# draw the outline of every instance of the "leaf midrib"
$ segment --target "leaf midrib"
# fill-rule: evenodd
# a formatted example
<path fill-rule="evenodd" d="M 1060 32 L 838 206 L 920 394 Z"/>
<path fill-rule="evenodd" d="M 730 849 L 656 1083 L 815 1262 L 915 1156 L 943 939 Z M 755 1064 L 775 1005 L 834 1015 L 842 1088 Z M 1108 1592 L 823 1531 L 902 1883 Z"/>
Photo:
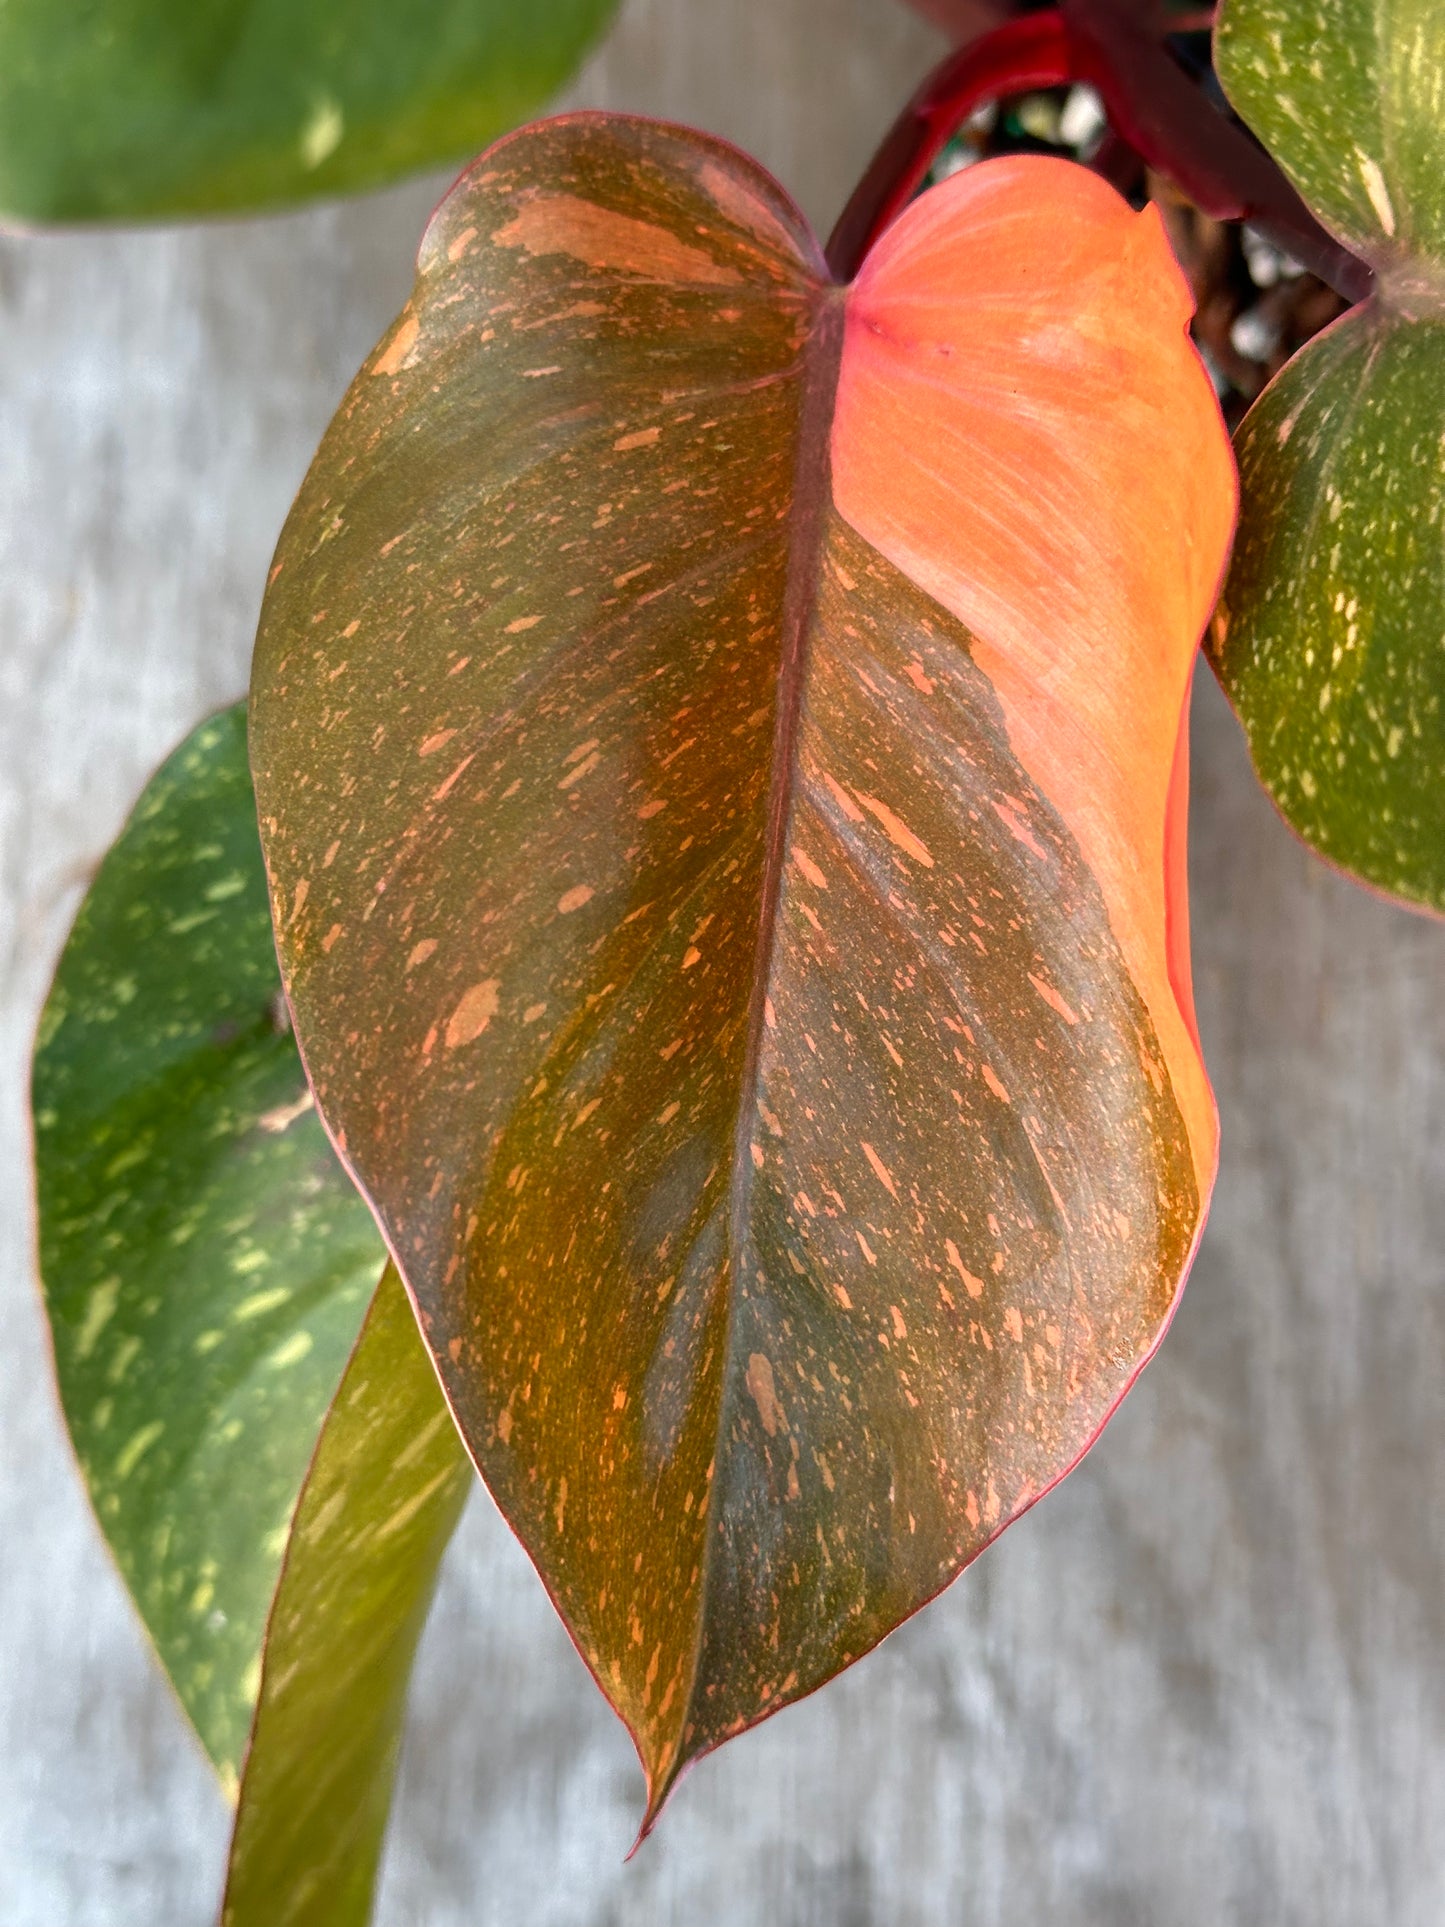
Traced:
<path fill-rule="evenodd" d="M 826 282 L 817 289 L 814 328 L 803 353 L 803 390 L 794 473 L 788 562 L 783 601 L 782 643 L 760 891 L 758 928 L 729 1181 L 728 1288 L 725 1307 L 717 1423 L 712 1462 L 714 1482 L 725 1447 L 740 1253 L 746 1240 L 754 1170 L 751 1147 L 757 1116 L 758 1073 L 789 830 L 796 790 L 796 752 L 809 659 L 808 640 L 818 595 L 821 560 L 831 496 L 831 433 L 843 346 L 846 287 Z M 692 1717 L 704 1645 L 716 1535 L 710 1503 L 706 1511 L 691 1668 L 670 1741 L 650 1779 L 648 1805 L 638 1839 L 647 1834 L 688 1758 L 682 1738 Z"/>

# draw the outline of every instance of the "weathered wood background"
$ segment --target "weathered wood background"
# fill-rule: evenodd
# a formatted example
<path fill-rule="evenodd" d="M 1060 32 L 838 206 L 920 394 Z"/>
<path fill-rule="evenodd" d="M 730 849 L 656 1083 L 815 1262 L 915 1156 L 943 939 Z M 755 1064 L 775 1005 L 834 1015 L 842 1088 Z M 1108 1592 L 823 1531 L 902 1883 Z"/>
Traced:
<path fill-rule="evenodd" d="M 696 1770 L 646 1850 L 624 1867 L 641 1788 L 627 1739 L 594 1692 L 518 1549 L 480 1498 L 454 1550 L 424 1652 L 380 1914 L 383 1927 L 659 1927 L 668 1922 L 745 1927 L 1438 1927 L 1445 1918 L 1445 1067 L 1445 932 L 1354 892 L 1297 847 L 1251 784 L 1238 734 L 1211 686 L 1198 700 L 1194 910 L 1202 1027 L 1225 1118 L 1225 1162 L 1212 1225 L 1171 1338 L 1091 1459 L 948 1594 L 842 1682 Z M 345 381 L 407 291 L 411 253 L 439 182 L 266 224 L 0 242 L 0 1859 L 3 1927 L 204 1927 L 217 1896 L 226 1816 L 202 1759 L 156 1672 L 82 1500 L 51 1392 L 31 1269 L 23 1084 L 32 1020 L 83 882 L 153 765 L 200 714 L 242 692 L 260 585 L 282 515 Z M 696 120 L 755 149 L 824 224 L 937 43 L 889 0 L 632 0 L 576 97 Z"/>

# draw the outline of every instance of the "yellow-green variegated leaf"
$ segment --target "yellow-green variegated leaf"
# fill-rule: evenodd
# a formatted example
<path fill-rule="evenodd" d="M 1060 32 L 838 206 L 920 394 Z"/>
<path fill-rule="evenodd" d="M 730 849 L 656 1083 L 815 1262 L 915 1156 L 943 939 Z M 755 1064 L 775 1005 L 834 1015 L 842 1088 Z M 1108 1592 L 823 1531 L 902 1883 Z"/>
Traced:
<path fill-rule="evenodd" d="M 64 1412 L 100 1523 L 166 1670 L 222 1778 L 233 1791 L 257 1690 L 263 1629 L 298 1492 L 319 1428 L 383 1266 L 384 1253 L 369 1212 L 335 1157 L 315 1112 L 281 997 L 247 758 L 244 705 L 204 722 L 155 775 L 96 876 L 63 953 L 41 1024 L 33 1075 L 40 1265 Z"/>
<path fill-rule="evenodd" d="M 366 1927 L 398 1761 L 408 1678 L 442 1557 L 472 1484 L 471 1471 L 399 1277 L 387 1268 L 320 1436 L 300 1501 L 267 1632 L 260 1697 L 242 1782 L 221 1927 Z"/>
<path fill-rule="evenodd" d="M 1436 0 L 1336 0 L 1304 9 L 1287 0 L 1226 0 L 1216 49 L 1220 75 L 1233 100 L 1317 213 L 1376 273 L 1375 293 L 1290 361 L 1249 413 L 1237 436 L 1242 493 L 1240 535 L 1212 643 L 1214 667 L 1243 722 L 1259 774 L 1288 820 L 1324 855 L 1373 885 L 1426 908 L 1445 909 L 1445 18 Z"/>
<path fill-rule="evenodd" d="M 653 1813 L 686 1761 L 827 1679 L 929 1598 L 1084 1451 L 1162 1333 L 1200 1230 L 1214 1167 L 1216 1127 L 1189 1000 L 1181 726 L 1196 640 L 1214 595 L 1233 512 L 1232 466 L 1212 392 L 1187 340 L 1188 300 L 1159 228 L 1083 170 L 1033 158 L 980 166 L 916 202 L 847 288 L 832 285 L 803 219 L 755 164 L 700 134 L 620 117 L 583 116 L 529 128 L 488 153 L 428 227 L 412 302 L 361 373 L 327 436 L 280 541 L 253 669 L 253 753 L 281 955 L 319 1105 L 387 1229 L 469 1448 L 643 1756 Z"/>

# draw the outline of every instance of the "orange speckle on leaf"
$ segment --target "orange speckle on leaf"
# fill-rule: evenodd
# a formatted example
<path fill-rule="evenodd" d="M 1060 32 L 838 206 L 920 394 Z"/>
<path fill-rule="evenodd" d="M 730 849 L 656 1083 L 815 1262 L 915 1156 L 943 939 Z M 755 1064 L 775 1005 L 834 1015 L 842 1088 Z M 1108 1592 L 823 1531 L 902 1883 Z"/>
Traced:
<path fill-rule="evenodd" d="M 433 793 L 432 801 L 443 801 L 451 791 L 474 759 L 475 752 L 471 752 L 459 762 Z"/>
<path fill-rule="evenodd" d="M 463 995 L 448 1021 L 445 1034 L 445 1044 L 448 1049 L 454 1049 L 469 1043 L 483 1033 L 499 1008 L 499 979 L 490 978 L 471 987 Z"/>
<path fill-rule="evenodd" d="M 568 890 L 558 899 L 557 908 L 562 915 L 570 914 L 583 907 L 592 899 L 594 892 L 591 886 L 580 884 Z"/>
<path fill-rule="evenodd" d="M 656 280 L 719 286 L 739 284 L 741 273 L 655 223 L 624 215 L 565 192 L 532 190 L 521 203 L 513 220 L 492 233 L 491 240 L 501 247 L 522 248 L 534 256 L 562 253 L 598 271 L 618 271 Z"/>
<path fill-rule="evenodd" d="M 925 845 L 890 807 L 878 799 L 859 793 L 858 801 L 878 821 L 893 844 L 900 850 L 928 868 L 933 868 L 934 859 Z"/>
<path fill-rule="evenodd" d="M 870 1143 L 860 1140 L 861 1148 L 872 1169 L 890 1195 L 896 1200 L 898 1194 L 893 1178 Z"/>
<path fill-rule="evenodd" d="M 777 1396 L 772 1363 L 766 1355 L 755 1352 L 750 1355 L 745 1377 L 746 1386 L 756 1406 L 763 1427 L 769 1438 L 787 1429 L 786 1417 Z"/>
<path fill-rule="evenodd" d="M 389 344 L 373 365 L 373 374 L 380 376 L 393 376 L 401 370 L 417 343 L 420 331 L 420 320 L 413 314 L 405 317 L 400 323 Z"/>
<path fill-rule="evenodd" d="M 847 819 L 856 824 L 862 824 L 865 820 L 864 814 L 848 791 L 828 771 L 822 771 L 823 782 L 838 804 Z"/>
<path fill-rule="evenodd" d="M 1065 1020 L 1071 1026 L 1076 1025 L 1079 1020 L 1077 1015 L 1058 992 L 1044 980 L 1030 971 L 1028 980 L 1043 1001 Z"/>
<path fill-rule="evenodd" d="M 600 751 L 594 751 L 570 769 L 558 782 L 557 789 L 566 791 L 596 769 L 601 761 Z"/>
<path fill-rule="evenodd" d="M 794 862 L 804 878 L 816 888 L 823 889 L 828 888 L 826 876 L 805 852 L 795 846 L 792 852 Z"/>
<path fill-rule="evenodd" d="M 1048 853 L 1039 843 L 1021 814 L 1023 806 L 1016 798 L 1006 797 L 1003 802 L 992 799 L 992 809 L 1013 837 L 1039 859 L 1047 861 Z"/>
<path fill-rule="evenodd" d="M 976 1299 L 982 1295 L 984 1290 L 983 1281 L 972 1273 L 965 1265 L 957 1247 L 951 1239 L 945 1239 L 945 1251 L 949 1263 L 962 1279 L 970 1296 Z"/>
<path fill-rule="evenodd" d="M 999 1101 L 1005 1103 L 1010 1103 L 1009 1094 L 991 1067 L 986 1063 L 981 1066 L 981 1073 L 990 1090 Z"/>
<path fill-rule="evenodd" d="M 408 958 L 406 968 L 409 971 L 424 962 L 434 954 L 438 947 L 438 941 L 433 938 L 424 938 L 414 946 Z"/>

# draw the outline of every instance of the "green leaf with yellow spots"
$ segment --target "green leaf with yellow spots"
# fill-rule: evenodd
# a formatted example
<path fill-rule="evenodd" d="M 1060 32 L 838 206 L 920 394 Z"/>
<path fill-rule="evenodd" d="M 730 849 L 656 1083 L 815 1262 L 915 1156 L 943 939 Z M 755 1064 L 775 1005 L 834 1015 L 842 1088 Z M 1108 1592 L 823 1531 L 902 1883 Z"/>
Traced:
<path fill-rule="evenodd" d="M 169 1676 L 222 1778 L 233 1790 L 259 1681 L 262 1634 L 295 1503 L 325 1413 L 382 1269 L 385 1254 L 367 1208 L 340 1166 L 315 1113 L 281 996 L 247 762 L 244 705 L 206 721 L 156 774 L 96 876 L 64 951 L 41 1023 L 33 1074 L 40 1264 L 65 1414 L 99 1520 Z"/>
<path fill-rule="evenodd" d="M 388 1232 L 469 1448 L 643 1757 L 652 1816 L 687 1761 L 826 1680 L 920 1606 L 1086 1450 L 1162 1333 L 1200 1230 L 1215 1166 L 1215 1120 L 1190 1006 L 1184 859 L 1186 690 L 1233 520 L 1233 467 L 1211 388 L 1187 338 L 1189 300 L 1154 213 L 1138 215 L 1086 170 L 1028 157 L 973 168 L 914 203 L 847 288 L 833 284 L 800 214 L 753 162 L 701 134 L 621 117 L 581 116 L 527 128 L 484 155 L 431 221 L 411 302 L 351 388 L 285 527 L 264 609 L 252 681 L 253 760 L 281 959 L 319 1105 Z"/>
<path fill-rule="evenodd" d="M 50 0 L 8 0 L 0 9 L 0 217 L 40 223 L 233 213 L 377 187 L 416 170 L 459 161 L 537 108 L 563 83 L 611 15 L 616 0 L 361 0 L 92 0 L 60 9 Z"/>
<path fill-rule="evenodd" d="M 1225 0 L 1217 38 L 1217 67 L 1228 93 L 1320 218 L 1375 271 L 1375 292 L 1288 362 L 1248 415 L 1236 435 L 1242 494 L 1239 537 L 1210 647 L 1214 667 L 1245 728 L 1259 775 L 1286 818 L 1320 853 L 1374 886 L 1436 911 L 1445 909 L 1445 21 L 1437 0 L 1331 0 L 1303 9 L 1290 0 Z"/>
<path fill-rule="evenodd" d="M 471 1470 L 399 1276 L 388 1266 L 321 1434 L 301 1497 L 268 1628 L 260 1697 L 240 1795 L 221 1927 L 365 1927 L 399 1756 L 408 1677 L 441 1560 L 472 1483 Z"/>

